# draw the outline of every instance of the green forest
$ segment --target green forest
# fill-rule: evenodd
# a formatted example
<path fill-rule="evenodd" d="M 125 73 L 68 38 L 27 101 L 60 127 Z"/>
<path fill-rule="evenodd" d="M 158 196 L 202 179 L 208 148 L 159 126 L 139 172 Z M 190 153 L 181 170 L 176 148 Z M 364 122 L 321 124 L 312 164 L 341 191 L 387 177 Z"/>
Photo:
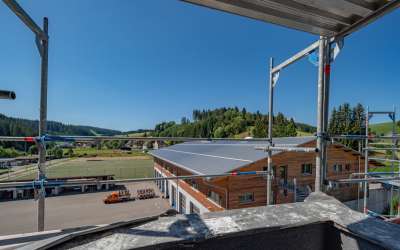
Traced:
<path fill-rule="evenodd" d="M 38 136 L 38 121 L 36 120 L 23 119 L 10 117 L 0 114 L 0 136 Z M 48 134 L 57 135 L 78 135 L 82 136 L 99 135 L 117 135 L 122 133 L 119 131 L 113 130 L 94 127 L 89 126 L 69 125 L 58 122 L 52 121 L 48 121 L 47 124 Z M 9 157 L 15 157 L 22 154 L 20 151 L 25 151 L 32 145 L 25 145 L 25 143 L 3 142 L 0 145 L 0 158 Z"/>
<path fill-rule="evenodd" d="M 179 124 L 173 121 L 160 123 L 156 125 L 154 131 L 150 133 L 151 136 L 174 137 L 193 137 L 216 138 L 242 138 L 250 136 L 257 138 L 267 138 L 268 115 L 263 115 L 258 111 L 254 113 L 248 112 L 245 108 L 239 109 L 238 107 L 230 108 L 225 107 L 212 110 L 194 110 L 192 115 L 193 122 L 184 116 Z M 297 123 L 291 118 L 285 117 L 282 113 L 278 113 L 273 120 L 273 137 L 296 136 L 299 131 L 310 134 L 315 133 L 315 127 L 305 124 Z"/>

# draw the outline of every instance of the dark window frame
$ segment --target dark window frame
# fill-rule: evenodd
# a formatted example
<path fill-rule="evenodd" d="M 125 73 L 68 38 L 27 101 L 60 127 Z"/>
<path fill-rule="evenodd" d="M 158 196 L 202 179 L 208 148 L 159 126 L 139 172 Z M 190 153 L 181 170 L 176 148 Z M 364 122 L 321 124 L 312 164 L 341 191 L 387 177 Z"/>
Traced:
<path fill-rule="evenodd" d="M 313 164 L 311 163 L 305 163 L 301 165 L 301 174 L 304 176 L 312 175 L 313 171 L 312 172 L 313 166 Z"/>
<path fill-rule="evenodd" d="M 240 195 L 239 196 L 239 203 L 242 204 L 249 204 L 255 202 L 254 192 L 246 192 Z M 246 196 L 251 197 L 250 199 L 246 198 L 248 197 Z"/>

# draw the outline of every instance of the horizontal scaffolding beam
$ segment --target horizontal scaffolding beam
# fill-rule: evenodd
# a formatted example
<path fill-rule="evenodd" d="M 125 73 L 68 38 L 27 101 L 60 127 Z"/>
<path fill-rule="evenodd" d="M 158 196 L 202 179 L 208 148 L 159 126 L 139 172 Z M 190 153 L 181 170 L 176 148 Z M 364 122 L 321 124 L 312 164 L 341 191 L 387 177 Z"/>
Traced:
<path fill-rule="evenodd" d="M 12 100 L 16 99 L 16 95 L 14 91 L 0 90 L 0 99 L 7 99 Z"/>
<path fill-rule="evenodd" d="M 29 142 L 39 142 L 41 141 L 46 142 L 50 141 L 71 142 L 88 142 L 95 141 L 118 140 L 127 141 L 131 140 L 136 141 L 175 141 L 179 142 L 200 141 L 235 141 L 258 142 L 262 142 L 269 143 L 269 139 L 265 138 L 251 138 L 247 139 L 233 138 L 203 138 L 181 137 L 143 137 L 121 136 L 60 136 L 46 135 L 42 137 L 20 137 L 4 136 L 0 136 L 0 141 Z M 292 144 L 276 144 L 281 146 L 286 145 L 294 145 Z"/>
<path fill-rule="evenodd" d="M 368 147 L 370 148 L 363 148 L 362 150 L 374 151 L 381 150 L 391 150 L 400 151 L 400 148 L 394 148 L 390 147 L 386 148 L 379 148 L 373 147 L 375 148 Z"/>
<path fill-rule="evenodd" d="M 3 0 L 3 1 L 11 10 L 13 12 L 18 16 L 25 25 L 29 27 L 33 33 L 42 40 L 47 40 L 48 38 L 47 34 L 38 26 L 15 0 Z"/>
<path fill-rule="evenodd" d="M 368 173 L 362 172 L 358 172 L 360 173 L 351 173 L 350 176 L 358 176 L 373 175 L 391 175 L 400 174 L 400 172 L 366 172 Z"/>
<path fill-rule="evenodd" d="M 356 140 L 363 140 L 367 139 L 371 140 L 380 139 L 400 139 L 400 137 L 399 135 L 395 136 L 378 136 L 368 135 L 370 136 L 362 135 L 332 135 L 328 137 L 331 139 L 339 139 Z"/>
<path fill-rule="evenodd" d="M 376 178 L 372 178 L 354 179 L 347 179 L 331 180 L 328 182 L 341 183 L 363 183 L 378 182 L 389 181 L 396 180 L 400 180 L 400 176 L 396 177 L 388 177 Z"/>
<path fill-rule="evenodd" d="M 246 171 L 242 172 L 239 171 L 235 172 L 225 173 L 219 174 L 189 175 L 185 176 L 163 177 L 137 178 L 133 179 L 107 180 L 98 180 L 92 179 L 74 180 L 46 181 L 34 181 L 12 182 L 6 182 L 0 183 L 0 189 L 13 188 L 27 188 L 31 187 L 35 188 L 50 187 L 64 187 L 82 185 L 107 184 L 122 184 L 129 183 L 144 182 L 162 180 L 192 179 L 199 178 L 210 178 L 231 176 L 254 175 L 266 176 L 270 172 L 266 171 Z"/>
<path fill-rule="evenodd" d="M 381 161 L 392 162 L 398 162 L 396 163 L 400 162 L 400 160 L 396 160 L 383 158 L 369 157 L 369 160 Z"/>
<path fill-rule="evenodd" d="M 395 112 L 393 111 L 369 111 L 370 116 L 371 115 L 376 114 L 395 114 Z"/>
<path fill-rule="evenodd" d="M 254 148 L 258 150 L 271 151 L 277 151 L 294 152 L 298 152 L 313 153 L 317 153 L 318 151 L 318 149 L 317 148 L 309 147 L 282 147 L 270 146 L 272 147 L 266 146 L 268 147 L 256 147 Z"/>
<path fill-rule="evenodd" d="M 286 60 L 280 64 L 276 66 L 272 69 L 271 73 L 274 74 L 285 68 L 290 65 L 299 60 L 307 56 L 316 50 L 319 46 L 319 41 L 317 41 L 313 43 L 306 48 L 292 56 L 292 57 Z"/>

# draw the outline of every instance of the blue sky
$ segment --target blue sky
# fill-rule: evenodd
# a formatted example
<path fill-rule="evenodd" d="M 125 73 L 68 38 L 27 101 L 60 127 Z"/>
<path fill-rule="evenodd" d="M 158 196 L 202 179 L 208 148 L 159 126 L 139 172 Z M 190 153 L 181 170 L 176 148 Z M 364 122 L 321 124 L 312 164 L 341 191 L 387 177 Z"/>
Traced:
<path fill-rule="evenodd" d="M 273 56 L 276 62 L 280 62 L 316 40 L 316 36 L 173 0 L 115 0 L 37 0 L 33 1 L 21 0 L 20 4 L 27 10 L 35 21 L 41 24 L 43 16 L 48 16 L 50 24 L 48 119 L 73 124 L 82 124 L 124 130 L 143 128 L 153 128 L 156 123 L 167 120 L 179 120 L 184 116 L 191 118 L 192 109 L 205 109 L 226 106 L 236 106 L 265 113 L 267 109 L 267 82 L 268 58 Z M 345 48 L 332 66 L 331 91 L 331 107 L 347 101 L 353 104 L 359 102 L 373 109 L 392 109 L 393 104 L 400 110 L 400 84 L 398 59 L 400 54 L 398 25 L 400 21 L 400 12 L 398 10 L 345 39 Z M 17 101 L 0 101 L 0 112 L 12 116 L 37 119 L 39 114 L 40 59 L 34 43 L 34 35 L 0 2 L 0 88 L 16 90 Z M 306 59 L 284 70 L 281 74 L 276 92 L 276 110 L 299 121 L 314 124 L 316 119 L 316 68 Z"/>

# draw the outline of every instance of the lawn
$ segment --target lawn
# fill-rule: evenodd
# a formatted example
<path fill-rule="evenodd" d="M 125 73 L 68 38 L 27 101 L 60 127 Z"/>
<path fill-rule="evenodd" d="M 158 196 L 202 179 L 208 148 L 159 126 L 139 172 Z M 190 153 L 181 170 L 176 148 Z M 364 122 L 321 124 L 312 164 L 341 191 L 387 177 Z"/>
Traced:
<path fill-rule="evenodd" d="M 374 132 L 378 135 L 386 135 L 391 134 L 392 130 L 392 126 L 393 126 L 392 122 L 386 122 L 382 123 L 370 124 L 369 126 L 372 132 Z M 397 125 L 396 127 L 397 133 L 400 133 L 400 129 Z"/>
<path fill-rule="evenodd" d="M 391 165 L 390 167 L 390 162 L 389 164 L 385 164 L 386 166 L 379 167 L 375 168 L 372 169 L 371 167 L 370 171 L 373 172 L 391 172 L 392 170 Z M 398 164 L 395 163 L 394 170 L 394 172 L 397 172 L 398 170 Z"/>
<path fill-rule="evenodd" d="M 78 176 L 108 175 L 114 175 L 115 179 L 130 178 L 134 178 L 153 177 L 153 160 L 148 157 L 114 157 L 110 158 L 104 157 L 97 157 L 95 158 L 79 158 L 52 165 L 50 164 L 47 168 L 46 174 L 48 178 Z M 33 173 L 27 176 L 17 177 L 16 179 L 34 179 L 37 173 Z"/>
<path fill-rule="evenodd" d="M 0 169 L 0 174 L 3 174 L 8 172 L 8 169 Z"/>

